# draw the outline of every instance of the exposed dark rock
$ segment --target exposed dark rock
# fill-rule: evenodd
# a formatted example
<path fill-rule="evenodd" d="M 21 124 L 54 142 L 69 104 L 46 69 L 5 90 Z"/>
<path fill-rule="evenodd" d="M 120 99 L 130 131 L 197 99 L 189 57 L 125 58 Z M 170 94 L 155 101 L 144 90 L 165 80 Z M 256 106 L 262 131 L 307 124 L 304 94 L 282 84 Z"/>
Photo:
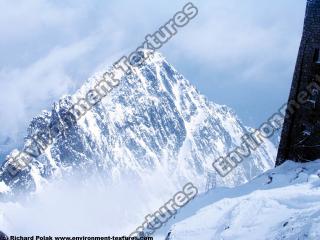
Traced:
<path fill-rule="evenodd" d="M 288 160 L 293 160 L 299 162 L 305 162 L 314 160 L 320 158 L 320 74 L 320 0 L 308 0 L 307 3 L 303 34 L 300 47 L 289 98 L 287 111 L 282 133 L 276 164 L 279 165 Z"/>
<path fill-rule="evenodd" d="M 9 237 L 1 231 L 0 232 L 0 240 L 9 240 Z"/>

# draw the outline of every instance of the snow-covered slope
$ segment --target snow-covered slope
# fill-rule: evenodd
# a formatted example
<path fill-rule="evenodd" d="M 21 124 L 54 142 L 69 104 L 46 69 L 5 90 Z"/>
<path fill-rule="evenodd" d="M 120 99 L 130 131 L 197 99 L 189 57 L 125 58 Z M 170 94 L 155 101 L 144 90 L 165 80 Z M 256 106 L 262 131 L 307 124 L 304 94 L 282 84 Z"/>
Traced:
<path fill-rule="evenodd" d="M 0 182 L 9 186 L 12 194 L 22 189 L 29 192 L 40 190 L 48 180 L 76 174 L 80 174 L 83 179 L 94 174 L 99 175 L 104 182 L 112 183 L 120 181 L 125 178 L 140 180 L 156 173 L 162 176 L 168 188 L 178 189 L 190 180 L 203 191 L 205 185 L 208 169 L 212 169 L 211 163 L 220 156 L 225 155 L 237 145 L 240 144 L 241 138 L 248 130 L 239 120 L 236 115 L 230 108 L 210 102 L 202 95 L 157 52 L 147 60 L 144 65 L 133 69 L 133 74 L 123 76 L 120 86 L 115 89 L 106 97 L 81 118 L 75 126 L 57 138 L 53 142 L 39 158 L 33 159 L 29 167 L 13 179 L 6 171 L 6 164 L 0 170 Z M 263 145 L 229 175 L 224 178 L 216 177 L 217 185 L 232 186 L 243 183 L 272 167 L 274 163 L 275 153 L 275 147 L 267 140 Z M 61 120 L 67 109 L 96 84 L 102 77 L 102 71 L 87 81 L 79 91 L 72 96 L 65 96 L 59 102 L 54 104 L 51 111 L 45 111 L 40 115 L 33 119 L 28 130 L 29 134 L 26 138 L 26 142 L 34 134 Z"/>
<path fill-rule="evenodd" d="M 164 230 L 162 229 L 163 236 L 158 239 L 164 239 L 164 231 L 170 232 L 168 240 L 192 240 L 199 239 L 203 240 L 222 239 L 226 240 L 230 239 L 245 240 L 263 240 L 267 239 L 274 240 L 286 239 L 293 240 L 301 239 L 316 240 L 320 239 L 320 160 L 303 164 L 292 162 L 287 162 L 278 168 L 273 169 L 258 177 L 251 182 L 235 188 L 218 188 L 197 198 L 183 209 L 175 219 L 167 224 Z"/>

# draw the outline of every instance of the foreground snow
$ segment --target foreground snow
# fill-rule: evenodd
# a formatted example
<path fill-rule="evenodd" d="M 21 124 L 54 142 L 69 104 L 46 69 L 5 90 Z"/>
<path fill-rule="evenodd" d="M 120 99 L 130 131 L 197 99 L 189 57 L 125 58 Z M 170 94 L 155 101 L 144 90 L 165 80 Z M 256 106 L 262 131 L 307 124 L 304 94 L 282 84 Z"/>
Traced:
<path fill-rule="evenodd" d="M 160 233 L 159 239 L 163 239 L 168 232 L 171 240 L 191 240 L 199 239 L 203 240 L 222 239 L 227 240 L 232 239 L 255 239 L 259 240 L 268 239 L 295 239 L 320 239 L 320 160 L 314 162 L 302 164 L 292 162 L 288 162 L 278 168 L 269 171 L 247 184 L 234 188 L 220 188 L 212 190 L 210 193 L 203 195 L 196 199 L 182 210 L 178 216 L 170 222 L 167 225 Z"/>

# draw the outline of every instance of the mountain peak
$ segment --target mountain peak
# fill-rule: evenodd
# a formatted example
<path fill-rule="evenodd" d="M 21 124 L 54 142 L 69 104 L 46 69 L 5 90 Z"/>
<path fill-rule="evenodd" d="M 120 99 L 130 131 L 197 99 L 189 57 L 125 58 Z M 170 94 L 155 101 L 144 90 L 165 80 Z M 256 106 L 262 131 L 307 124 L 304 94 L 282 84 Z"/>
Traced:
<path fill-rule="evenodd" d="M 3 165 L 0 174 L 0 180 L 11 189 L 12 194 L 22 191 L 35 191 L 49 180 L 76 174 L 83 174 L 83 179 L 97 172 L 101 178 L 109 182 L 120 181 L 128 175 L 140 180 L 144 176 L 160 172 L 176 189 L 188 181 L 192 181 L 203 190 L 206 183 L 206 177 L 213 161 L 219 157 L 225 155 L 239 143 L 241 138 L 248 130 L 241 122 L 230 108 L 212 103 L 202 95 L 179 73 L 170 65 L 160 53 L 155 53 L 141 65 L 133 67 L 131 73 L 120 75 L 121 83 L 87 111 L 78 121 L 70 123 L 67 129 L 56 136 L 37 157 L 32 157 L 26 168 L 13 177 L 7 174 L 8 163 Z M 83 97 L 101 81 L 104 73 L 99 71 L 91 78 L 72 96 L 65 96 L 53 105 L 52 110 L 44 112 L 33 120 L 29 126 L 26 141 L 32 139 L 34 134 L 48 134 L 48 129 L 53 126 L 59 126 L 65 117 L 69 108 Z M 273 166 L 275 150 L 271 143 L 267 141 L 232 173 L 225 178 L 217 177 L 217 184 L 232 186 L 245 182 Z M 109 69 L 119 78 L 119 69 Z"/>

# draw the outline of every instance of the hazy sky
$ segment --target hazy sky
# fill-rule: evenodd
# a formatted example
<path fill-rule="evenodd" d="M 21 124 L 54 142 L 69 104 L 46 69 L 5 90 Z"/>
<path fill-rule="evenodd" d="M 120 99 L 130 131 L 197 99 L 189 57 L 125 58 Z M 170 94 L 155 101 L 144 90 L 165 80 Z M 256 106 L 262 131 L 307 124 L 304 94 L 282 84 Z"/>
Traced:
<path fill-rule="evenodd" d="M 43 109 L 49 108 L 52 102 L 64 94 L 72 93 L 93 73 L 102 67 L 111 64 L 124 54 L 129 53 L 142 43 L 145 35 L 153 33 L 170 19 L 177 11 L 181 10 L 186 1 L 174 1 L 118 0 L 50 1 L 38 0 L 22 1 L 0 0 L 0 119 L 1 125 L 0 138 L 0 156 L 4 148 L 1 144 L 20 142 L 31 119 Z M 256 127 L 281 106 L 287 99 L 302 30 L 305 5 L 306 0 L 230 0 L 226 1 L 204 0 L 192 2 L 199 8 L 199 15 L 194 19 L 160 50 L 172 65 L 212 101 L 232 107 L 246 125 Z"/>

